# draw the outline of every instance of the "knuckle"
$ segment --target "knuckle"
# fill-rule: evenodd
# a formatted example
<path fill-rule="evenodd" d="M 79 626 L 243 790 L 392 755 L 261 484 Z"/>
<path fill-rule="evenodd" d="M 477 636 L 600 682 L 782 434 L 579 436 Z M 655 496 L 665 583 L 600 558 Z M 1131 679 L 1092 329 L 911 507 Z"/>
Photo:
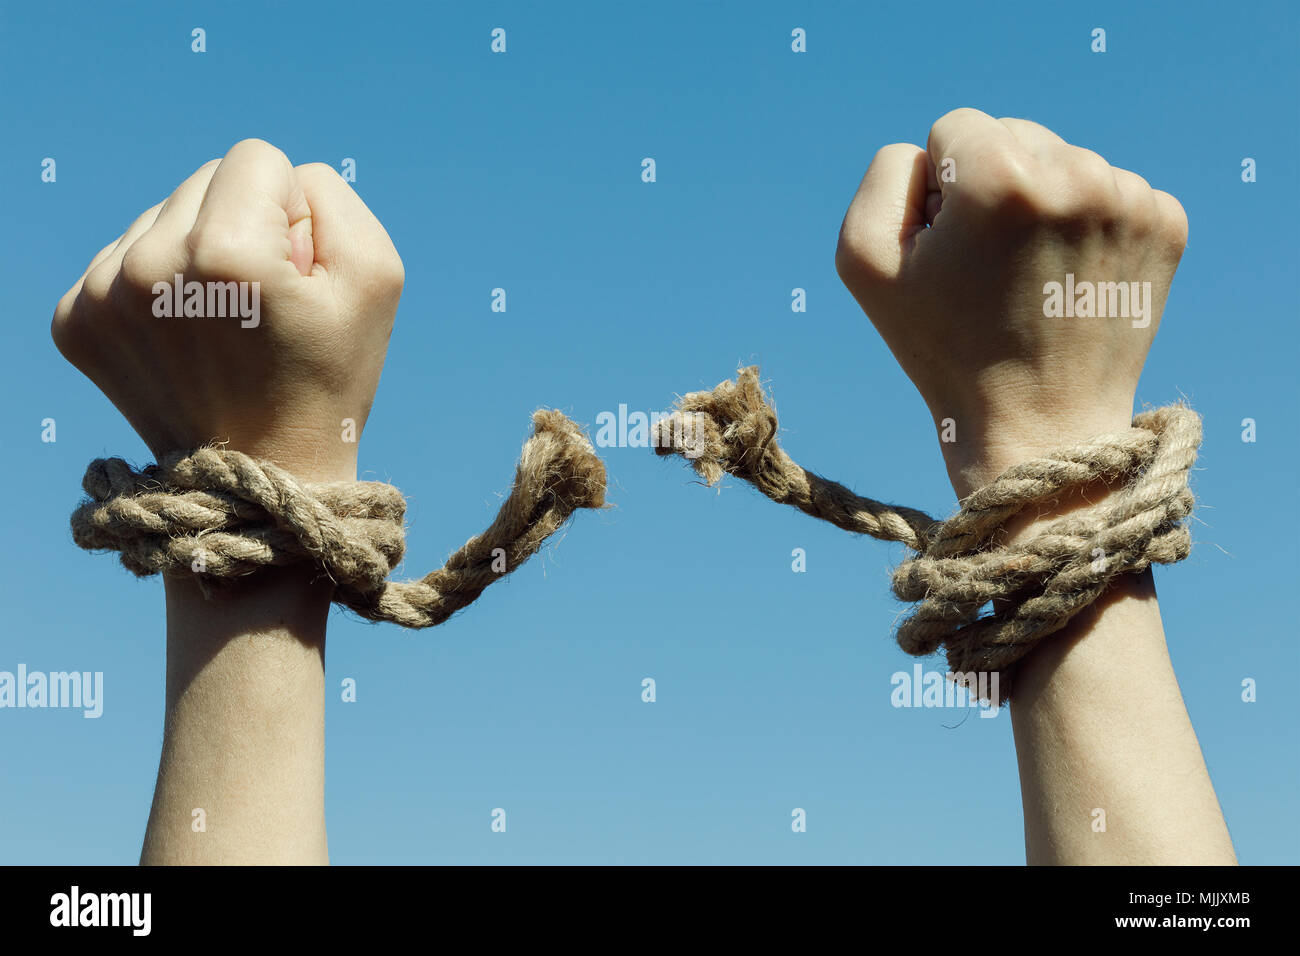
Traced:
<path fill-rule="evenodd" d="M 321 176 L 346 183 L 339 172 L 332 166 L 326 163 L 320 162 L 312 162 L 295 166 L 295 171 L 301 174 L 313 177 Z"/>
<path fill-rule="evenodd" d="M 959 107 L 945 113 L 933 123 L 928 134 L 927 146 L 931 146 L 939 139 L 951 139 L 959 127 L 972 124 L 975 120 L 988 119 L 988 115 L 977 109 L 966 107 Z"/>
<path fill-rule="evenodd" d="M 92 258 L 90 264 L 91 266 L 96 265 L 101 262 L 113 252 L 122 237 L 120 236 L 110 242 L 100 249 Z"/>
<path fill-rule="evenodd" d="M 137 236 L 148 229 L 156 220 L 165 202 L 165 200 L 152 206 L 143 212 L 132 222 L 131 226 L 124 235 Z"/>
<path fill-rule="evenodd" d="M 285 154 L 277 147 L 260 138 L 246 138 L 235 143 L 226 154 L 226 159 L 236 155 L 257 158 L 277 159 L 285 158 Z"/>
<path fill-rule="evenodd" d="M 1112 168 L 1104 158 L 1090 150 L 1074 149 L 1063 165 L 1062 172 L 1069 186 L 1063 193 L 1064 201 L 1059 204 L 1056 210 L 1060 218 L 1073 222 L 1093 222 L 1104 225 L 1113 225 L 1122 218 L 1124 211 L 1119 188 Z"/>
<path fill-rule="evenodd" d="M 119 274 L 120 280 L 127 290 L 133 292 L 150 292 L 156 282 L 164 278 L 163 273 L 162 257 L 157 254 L 153 244 L 141 239 L 131 245 L 123 256 Z"/>
<path fill-rule="evenodd" d="M 840 280 L 851 292 L 862 293 L 889 282 L 893 277 L 883 264 L 883 257 L 877 255 L 870 234 L 851 228 L 847 221 L 841 229 L 835 253 L 835 267 Z"/>
<path fill-rule="evenodd" d="M 186 240 L 189 263 L 192 269 L 198 275 L 213 279 L 233 279 L 246 278 L 253 267 L 252 254 L 240 237 L 227 230 L 208 227 L 201 227 L 191 230 Z"/>
<path fill-rule="evenodd" d="M 1140 194 L 1149 196 L 1153 191 L 1148 181 L 1138 173 L 1129 170 L 1118 168 L 1112 168 L 1112 173 L 1117 184 L 1123 190 L 1127 190 L 1136 196 Z"/>
<path fill-rule="evenodd" d="M 86 357 L 95 351 L 87 342 L 88 336 L 94 331 L 95 325 L 86 323 L 85 316 L 86 305 L 83 294 L 84 282 L 74 286 L 60 299 L 51 321 L 51 337 L 56 347 L 64 357 L 78 367 L 83 367 Z"/>
<path fill-rule="evenodd" d="M 875 153 L 871 164 L 874 165 L 879 161 L 886 161 L 897 153 L 908 159 L 917 152 L 917 147 L 911 144 L 903 143 L 893 143 L 880 147 Z"/>
<path fill-rule="evenodd" d="M 71 311 L 73 303 L 81 291 L 81 282 L 79 281 L 63 294 L 56 305 L 53 318 L 54 323 L 61 323 L 67 319 Z"/>
<path fill-rule="evenodd" d="M 107 300 L 117 271 L 109 261 L 97 266 L 88 273 L 84 279 L 82 285 L 81 296 L 93 303 L 101 303 Z"/>
<path fill-rule="evenodd" d="M 870 245 L 862 231 L 854 228 L 851 221 L 851 216 L 846 216 L 839 232 L 835 254 L 835 266 L 840 277 L 847 282 L 871 271 Z"/>
<path fill-rule="evenodd" d="M 1093 171 L 1103 170 L 1110 172 L 1112 168 L 1109 162 L 1097 152 L 1086 147 L 1070 146 L 1068 150 L 1071 161 L 1081 167 Z"/>
<path fill-rule="evenodd" d="M 383 298 L 399 295 L 404 286 L 405 277 L 404 266 L 400 257 L 393 246 L 389 243 L 387 249 L 378 252 L 369 262 L 365 271 L 365 283 L 367 295 Z"/>
<path fill-rule="evenodd" d="M 975 172 L 977 186 L 972 192 L 972 199 L 990 212 L 1017 218 L 1040 219 L 1047 211 L 1047 203 L 1040 179 L 1025 158 L 1006 150 L 997 150 L 980 159 Z"/>
<path fill-rule="evenodd" d="M 967 120 L 975 119 L 986 116 L 982 111 L 969 107 L 957 107 L 947 112 L 938 118 L 932 126 L 932 130 L 943 125 L 948 125 Z"/>
<path fill-rule="evenodd" d="M 1189 222 L 1185 209 L 1179 200 L 1167 192 L 1155 191 L 1159 219 L 1163 234 L 1168 242 L 1180 253 L 1186 246 L 1189 230 Z"/>
<path fill-rule="evenodd" d="M 404 263 L 394 247 L 390 246 L 388 255 L 384 255 L 380 270 L 381 279 L 386 286 L 400 290 L 404 287 L 405 277 Z"/>
<path fill-rule="evenodd" d="M 72 312 L 72 303 L 75 299 L 77 291 L 75 287 L 63 296 L 56 307 L 51 323 L 51 336 L 54 343 L 62 354 L 68 355 L 75 340 L 73 333 L 71 316 Z"/>
<path fill-rule="evenodd" d="M 1114 169 L 1114 176 L 1122 202 L 1126 224 L 1133 233 L 1142 236 L 1148 235 L 1156 224 L 1158 214 L 1154 193 L 1146 179 L 1139 175 L 1128 170 Z"/>
<path fill-rule="evenodd" d="M 838 238 L 834 256 L 834 262 L 837 274 L 844 283 L 848 284 L 856 278 L 861 268 L 862 258 L 861 250 L 856 245 L 854 240 L 841 228 Z"/>

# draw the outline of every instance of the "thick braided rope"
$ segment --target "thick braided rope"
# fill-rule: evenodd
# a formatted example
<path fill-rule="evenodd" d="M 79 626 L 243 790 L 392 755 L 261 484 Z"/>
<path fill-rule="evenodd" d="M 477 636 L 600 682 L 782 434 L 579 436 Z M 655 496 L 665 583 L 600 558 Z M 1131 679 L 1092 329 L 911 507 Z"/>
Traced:
<path fill-rule="evenodd" d="M 961 501 L 958 513 L 942 522 L 922 512 L 869 499 L 800 467 L 777 445 L 777 416 L 762 392 L 757 367 L 748 367 L 710 391 L 693 392 L 680 399 L 673 414 L 657 423 L 653 442 L 657 455 L 682 454 L 710 486 L 729 473 L 754 484 L 766 496 L 851 532 L 903 543 L 917 553 L 894 570 L 893 591 L 900 599 L 918 604 L 898 628 L 897 641 L 907 653 L 923 657 L 944 646 L 952 673 L 999 672 L 1001 700 L 1008 700 L 1012 666 L 1039 641 L 1062 628 L 1121 575 L 1185 558 L 1191 549 L 1186 521 L 1195 503 L 1187 481 L 1202 437 L 1200 417 L 1180 404 L 1140 413 L 1127 433 L 1092 438 L 1014 467 Z M 1000 544 L 998 532 L 1015 515 L 1097 482 L 1123 485 L 1100 502 L 1057 519 L 1014 545 Z"/>
<path fill-rule="evenodd" d="M 443 567 L 416 581 L 397 582 L 386 580 L 404 553 L 405 498 L 395 487 L 381 482 L 300 483 L 284 469 L 241 453 L 210 447 L 172 456 L 138 471 L 119 458 L 92 461 L 82 481 L 88 498 L 71 516 L 74 543 L 89 550 L 117 550 L 124 566 L 139 576 L 198 574 L 201 581 L 223 581 L 249 575 L 264 567 L 312 562 L 335 583 L 334 599 L 366 618 L 419 629 L 440 624 L 478 598 L 482 591 L 527 560 L 579 508 L 602 508 L 606 483 L 605 467 L 579 427 L 557 410 L 538 410 L 533 417 L 534 433 L 524 444 L 511 491 L 491 526 L 455 552 Z"/>

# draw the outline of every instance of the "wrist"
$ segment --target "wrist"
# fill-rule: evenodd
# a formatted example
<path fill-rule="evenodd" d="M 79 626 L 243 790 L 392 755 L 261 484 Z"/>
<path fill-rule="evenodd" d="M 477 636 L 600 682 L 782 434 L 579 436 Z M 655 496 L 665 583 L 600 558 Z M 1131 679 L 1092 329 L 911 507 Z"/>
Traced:
<path fill-rule="evenodd" d="M 305 645 L 323 647 L 326 623 L 333 590 L 332 584 L 317 567 L 306 564 L 296 564 L 284 567 L 268 567 L 243 579 L 201 583 L 200 576 L 165 576 L 169 652 L 192 645 L 205 646 L 209 652 L 232 638 L 243 635 L 290 636 Z"/>
<path fill-rule="evenodd" d="M 1020 410 L 1001 410 L 935 414 L 942 452 L 950 481 L 959 500 L 986 485 L 1011 468 L 1061 448 L 1099 436 L 1124 431 L 1132 425 L 1131 400 L 1125 405 L 1084 409 L 1070 415 L 1037 416 Z M 950 421 L 945 431 L 945 419 Z"/>
<path fill-rule="evenodd" d="M 338 429 L 280 425 L 273 434 L 256 429 L 237 430 L 216 428 L 193 429 L 182 435 L 154 441 L 146 440 L 157 462 L 173 453 L 187 453 L 212 444 L 276 465 L 302 484 L 355 481 L 357 473 L 359 426 L 348 419 L 341 419 L 342 427 Z"/>
<path fill-rule="evenodd" d="M 200 583 L 199 577 L 166 576 L 167 664 L 166 701 L 170 710 L 217 661 L 227 676 L 244 688 L 244 706 L 257 708 L 260 699 L 269 707 L 278 707 L 276 680 L 288 679 L 292 684 L 323 671 L 326 629 L 333 587 L 316 567 L 305 565 L 267 568 L 243 580 Z"/>

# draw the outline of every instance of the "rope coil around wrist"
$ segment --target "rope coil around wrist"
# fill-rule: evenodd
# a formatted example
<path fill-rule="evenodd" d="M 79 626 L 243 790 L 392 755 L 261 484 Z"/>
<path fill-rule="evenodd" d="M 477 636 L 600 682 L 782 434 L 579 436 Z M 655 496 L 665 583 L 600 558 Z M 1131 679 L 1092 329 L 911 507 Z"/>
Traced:
<path fill-rule="evenodd" d="M 891 584 L 898 599 L 918 604 L 897 629 L 897 641 L 906 653 L 924 657 L 944 647 L 952 673 L 998 672 L 1001 702 L 1009 700 L 1013 665 L 1100 596 L 1117 576 L 1183 560 L 1190 553 L 1191 536 L 1184 522 L 1195 504 L 1187 479 L 1202 437 L 1200 416 L 1180 403 L 1138 414 L 1128 433 L 1097 437 L 1015 466 L 961 501 L 956 515 L 941 522 L 918 510 L 880 503 L 801 468 L 777 445 L 777 416 L 761 390 L 758 368 L 752 365 L 710 391 L 693 392 L 679 399 L 674 413 L 656 424 L 652 443 L 657 455 L 682 454 L 710 486 L 729 473 L 749 482 L 770 498 L 854 533 L 902 543 L 915 552 L 894 571 Z M 1124 484 L 1100 502 L 1047 524 L 1013 545 L 998 543 L 999 532 L 1012 516 L 1098 481 Z"/>
<path fill-rule="evenodd" d="M 534 433 L 524 444 L 511 491 L 491 526 L 455 552 L 443 567 L 416 581 L 397 582 L 386 580 L 404 554 L 405 497 L 393 486 L 379 482 L 300 483 L 284 469 L 241 453 L 212 447 L 171 456 L 137 471 L 120 458 L 97 459 L 88 466 L 82 485 L 89 498 L 71 516 L 74 543 L 87 550 L 119 550 L 122 564 L 138 576 L 198 574 L 200 582 L 236 579 L 266 567 L 313 562 L 335 583 L 334 600 L 366 618 L 417 629 L 437 625 L 478 598 L 485 588 L 527 560 L 579 508 L 603 508 L 606 482 L 605 467 L 579 427 L 558 410 L 538 410 L 533 417 Z"/>

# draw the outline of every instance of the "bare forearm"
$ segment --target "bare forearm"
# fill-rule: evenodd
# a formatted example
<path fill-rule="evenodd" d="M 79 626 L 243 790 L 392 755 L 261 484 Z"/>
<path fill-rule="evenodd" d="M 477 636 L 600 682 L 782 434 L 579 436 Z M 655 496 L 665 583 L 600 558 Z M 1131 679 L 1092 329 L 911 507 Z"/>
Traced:
<path fill-rule="evenodd" d="M 1235 864 L 1231 841 L 1170 660 L 1152 575 L 1149 571 L 1119 577 L 1110 589 L 1062 630 L 1047 637 L 1017 665 L 1011 709 L 1021 783 L 1027 862 L 1034 864 Z M 1122 431 L 1122 418 L 1099 424 L 1072 421 L 1057 428 L 1015 428 L 1018 439 L 997 450 L 981 450 L 971 464 L 954 455 L 949 462 L 955 488 L 963 495 L 1019 460 L 1042 454 L 1061 432 L 1071 439 L 1084 438 L 1090 429 Z M 1005 530 L 1009 541 L 1019 540 L 1057 517 L 1100 504 L 1114 489 L 1098 484 L 1066 495 L 1045 513 L 1021 515 Z"/>
<path fill-rule="evenodd" d="M 320 162 L 294 167 L 284 153 L 260 139 L 237 142 L 222 159 L 207 162 L 97 254 L 56 306 L 50 332 L 61 352 L 105 393 L 149 447 L 160 466 L 216 442 L 253 459 L 267 459 L 305 484 L 355 480 L 358 443 L 376 391 L 404 280 L 404 267 L 384 228 L 337 172 Z M 144 863 L 327 862 L 323 801 L 324 640 L 331 589 L 310 567 L 266 571 L 205 597 L 181 564 L 182 576 L 167 581 L 167 673 L 165 733 L 157 783 L 142 853 Z M 157 287 L 183 278 L 188 299 L 192 288 L 207 286 L 208 315 L 197 323 L 159 314 Z M 237 316 L 224 304 L 212 310 L 214 291 L 236 287 L 253 291 L 251 314 Z M 180 526 L 165 519 L 168 536 Z"/>
<path fill-rule="evenodd" d="M 1027 862 L 1037 864 L 1234 864 L 1233 847 L 1169 658 L 1151 572 L 1126 577 L 1063 631 L 1049 638 L 1021 663 L 1011 706 L 1024 809 Z"/>
<path fill-rule="evenodd" d="M 324 813 L 324 640 L 329 601 L 328 582 L 310 582 L 311 571 L 294 568 L 275 572 L 206 599 L 193 581 L 168 579 L 166 724 L 158 778 L 142 854 L 142 863 L 328 863 Z"/>

